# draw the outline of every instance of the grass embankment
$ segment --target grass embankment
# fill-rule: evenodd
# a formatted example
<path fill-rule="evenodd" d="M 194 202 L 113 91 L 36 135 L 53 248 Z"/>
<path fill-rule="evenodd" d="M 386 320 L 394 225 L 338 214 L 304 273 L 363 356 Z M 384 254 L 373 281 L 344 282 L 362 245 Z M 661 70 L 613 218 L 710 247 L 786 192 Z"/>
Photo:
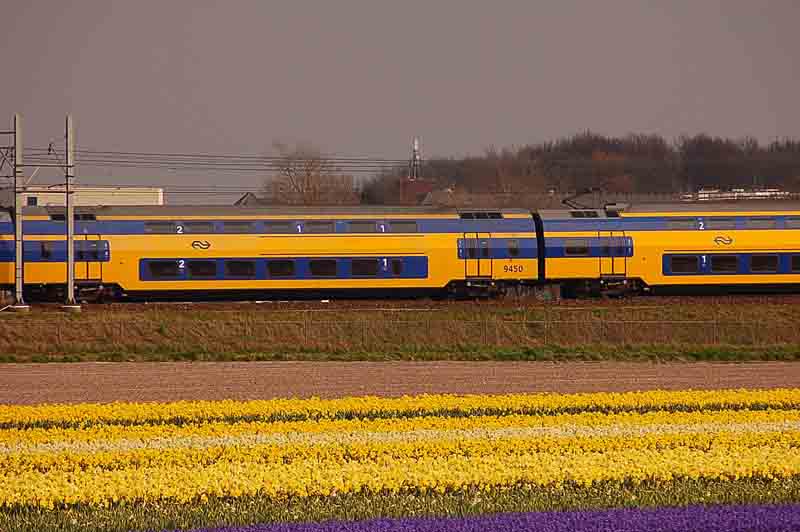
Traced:
<path fill-rule="evenodd" d="M 11 532 L 104 530 L 109 531 L 188 529 L 213 526 L 260 523 L 366 519 L 378 517 L 404 517 L 446 515 L 455 517 L 503 512 L 548 511 L 555 510 L 658 507 L 697 504 L 767 504 L 796 503 L 800 498 L 800 477 L 781 480 L 742 479 L 736 481 L 676 480 L 669 482 L 633 485 L 608 483 L 584 487 L 580 486 L 549 488 L 519 486 L 501 490 L 477 490 L 440 494 L 363 494 L 342 496 L 276 500 L 260 497 L 222 498 L 191 505 L 163 502 L 141 505 L 114 505 L 106 508 L 81 506 L 49 510 L 34 508 L 20 508 L 0 510 L 0 530 Z"/>
<path fill-rule="evenodd" d="M 653 298 L 650 304 L 591 303 L 584 306 L 528 304 L 516 306 L 480 303 L 415 304 L 416 308 L 403 307 L 354 309 L 346 306 L 307 310 L 275 310 L 278 306 L 249 305 L 227 310 L 208 308 L 140 306 L 91 307 L 81 314 L 69 315 L 52 312 L 36 312 L 30 315 L 0 315 L 0 362 L 170 360 L 617 360 L 795 360 L 800 358 L 800 307 L 796 305 L 753 301 L 742 304 L 693 300 L 685 303 Z"/>

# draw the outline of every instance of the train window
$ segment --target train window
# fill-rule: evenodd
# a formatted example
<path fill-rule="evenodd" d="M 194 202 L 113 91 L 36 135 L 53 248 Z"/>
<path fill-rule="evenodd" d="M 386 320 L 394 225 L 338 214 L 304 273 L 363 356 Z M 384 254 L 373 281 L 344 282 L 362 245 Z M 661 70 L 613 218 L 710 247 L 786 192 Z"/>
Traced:
<path fill-rule="evenodd" d="M 224 264 L 225 272 L 225 277 L 251 278 L 251 279 L 256 277 L 256 265 L 255 261 L 249 260 L 226 260 Z"/>
<path fill-rule="evenodd" d="M 785 227 L 788 229 L 800 229 L 800 217 L 786 217 L 785 222 Z"/>
<path fill-rule="evenodd" d="M 487 240 L 481 240 L 480 242 L 481 254 L 481 258 L 489 258 L 489 241 Z"/>
<path fill-rule="evenodd" d="M 738 270 L 738 257 L 735 255 L 713 255 L 710 257 L 711 261 L 711 273 L 736 273 Z"/>
<path fill-rule="evenodd" d="M 746 227 L 749 229 L 775 229 L 777 226 L 777 220 L 774 218 L 748 218 L 746 221 Z"/>
<path fill-rule="evenodd" d="M 588 256 L 589 254 L 590 248 L 588 240 L 579 238 L 567 238 L 565 241 L 565 255 L 570 256 Z"/>
<path fill-rule="evenodd" d="M 468 259 L 478 259 L 477 250 L 477 241 L 473 239 L 468 239 L 465 241 L 467 248 Z"/>
<path fill-rule="evenodd" d="M 403 260 L 401 259 L 392 259 L 392 272 L 394 276 L 401 276 L 403 272 Z"/>
<path fill-rule="evenodd" d="M 490 212 L 488 213 L 487 214 L 489 219 L 501 219 L 503 218 L 502 213 L 496 212 Z"/>
<path fill-rule="evenodd" d="M 151 276 L 156 279 L 174 279 L 180 277 L 181 273 L 181 269 L 178 261 L 172 260 L 167 261 L 150 261 L 148 264 L 149 271 Z"/>
<path fill-rule="evenodd" d="M 226 221 L 223 225 L 223 231 L 226 233 L 250 233 L 255 232 L 256 228 L 255 224 L 253 222 L 241 221 Z"/>
<path fill-rule="evenodd" d="M 351 221 L 349 224 L 348 231 L 352 233 L 373 233 L 377 232 L 377 225 L 375 221 Z"/>
<path fill-rule="evenodd" d="M 290 222 L 282 221 L 264 221 L 264 233 L 277 234 L 295 233 L 296 231 L 293 226 Z"/>
<path fill-rule="evenodd" d="M 145 233 L 164 234 L 177 233 L 176 224 L 169 222 L 145 222 L 144 229 Z"/>
<path fill-rule="evenodd" d="M 334 259 L 318 259 L 309 261 L 309 268 L 312 276 L 319 277 L 335 277 L 337 274 L 337 261 Z"/>
<path fill-rule="evenodd" d="M 55 242 L 47 241 L 41 241 L 40 246 L 41 258 L 47 260 L 51 259 L 53 255 L 54 247 Z"/>
<path fill-rule="evenodd" d="M 599 214 L 595 211 L 587 210 L 585 211 L 571 211 L 570 216 L 574 218 L 598 218 Z"/>
<path fill-rule="evenodd" d="M 670 259 L 670 265 L 672 273 L 685 274 L 689 274 L 698 273 L 699 270 L 698 265 L 698 256 L 672 256 Z"/>
<path fill-rule="evenodd" d="M 750 258 L 750 271 L 756 273 L 772 273 L 777 272 L 779 260 L 777 255 L 752 255 Z"/>
<path fill-rule="evenodd" d="M 334 227 L 334 223 L 331 221 L 307 221 L 304 225 L 304 232 L 309 233 L 331 233 L 335 232 Z"/>
<path fill-rule="evenodd" d="M 99 241 L 84 241 L 78 245 L 76 250 L 79 257 L 77 260 L 90 261 L 100 261 Z"/>
<path fill-rule="evenodd" d="M 791 258 L 791 269 L 792 273 L 800 273 L 800 255 L 792 255 Z"/>
<path fill-rule="evenodd" d="M 215 261 L 203 260 L 190 260 L 188 263 L 189 278 L 214 278 L 217 274 L 217 266 Z"/>
<path fill-rule="evenodd" d="M 508 252 L 510 257 L 518 257 L 520 254 L 520 244 L 518 239 L 508 239 Z"/>
<path fill-rule="evenodd" d="M 712 217 L 705 220 L 705 228 L 709 230 L 717 230 L 736 229 L 736 218 L 718 218 Z"/>
<path fill-rule="evenodd" d="M 391 221 L 390 223 L 391 231 L 395 233 L 414 233 L 418 232 L 418 227 L 416 221 Z"/>
<path fill-rule="evenodd" d="M 675 218 L 667 220 L 667 230 L 693 230 L 697 228 L 697 223 L 695 219 L 689 218 L 680 218 L 674 219 Z"/>
<path fill-rule="evenodd" d="M 183 232 L 188 233 L 214 233 L 214 224 L 211 222 L 186 222 L 182 224 L 183 228 Z"/>
<path fill-rule="evenodd" d="M 475 219 L 475 214 L 473 213 L 460 213 L 459 215 L 461 219 Z"/>
<path fill-rule="evenodd" d="M 378 276 L 378 266 L 379 264 L 377 259 L 352 259 L 352 276 Z"/>
<path fill-rule="evenodd" d="M 267 266 L 270 277 L 290 277 L 294 276 L 295 268 L 295 264 L 293 260 L 269 260 Z"/>

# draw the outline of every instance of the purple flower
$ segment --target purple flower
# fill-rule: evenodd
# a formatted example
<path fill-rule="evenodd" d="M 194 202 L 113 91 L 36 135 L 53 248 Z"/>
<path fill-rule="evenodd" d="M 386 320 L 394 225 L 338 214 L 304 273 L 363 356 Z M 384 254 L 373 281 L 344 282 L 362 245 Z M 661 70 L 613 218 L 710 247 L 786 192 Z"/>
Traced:
<path fill-rule="evenodd" d="M 560 531 L 583 532 L 779 532 L 800 531 L 800 505 L 721 505 L 647 509 L 620 509 L 593 511 L 511 513 L 457 518 L 427 518 L 379 519 L 360 521 L 333 521 L 318 523 L 271 524 L 207 529 L 198 532 L 479 532 L 487 531 L 504 532 L 553 532 Z"/>

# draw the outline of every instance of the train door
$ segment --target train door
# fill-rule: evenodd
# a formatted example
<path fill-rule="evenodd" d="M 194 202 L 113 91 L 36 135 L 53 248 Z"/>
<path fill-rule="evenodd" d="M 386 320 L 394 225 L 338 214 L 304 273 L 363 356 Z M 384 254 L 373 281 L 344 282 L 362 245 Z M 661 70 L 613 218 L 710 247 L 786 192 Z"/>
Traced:
<path fill-rule="evenodd" d="M 491 278 L 493 274 L 493 265 L 490 250 L 490 233 L 464 233 L 464 247 L 463 256 L 465 267 L 465 278 L 477 277 L 482 278 Z"/>
<path fill-rule="evenodd" d="M 599 272 L 601 277 L 625 277 L 627 273 L 628 239 L 625 236 L 624 231 L 601 231 L 597 233 L 600 247 L 599 258 Z"/>
<path fill-rule="evenodd" d="M 84 234 L 82 238 L 78 236 L 75 240 L 75 277 L 76 281 L 94 281 L 98 282 L 102 281 L 102 272 L 104 256 L 107 252 L 104 246 L 106 242 L 100 240 L 100 235 L 96 235 Z"/>

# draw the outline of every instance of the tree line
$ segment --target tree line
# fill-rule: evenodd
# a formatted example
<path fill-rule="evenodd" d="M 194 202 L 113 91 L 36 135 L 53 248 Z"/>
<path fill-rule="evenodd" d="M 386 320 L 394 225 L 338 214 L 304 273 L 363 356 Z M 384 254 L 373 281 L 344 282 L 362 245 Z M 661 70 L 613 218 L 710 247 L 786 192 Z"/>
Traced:
<path fill-rule="evenodd" d="M 700 134 L 668 140 L 658 135 L 634 134 L 620 137 L 606 136 L 589 131 L 572 136 L 540 143 L 499 149 L 491 146 L 483 154 L 461 158 L 431 158 L 423 162 L 422 180 L 429 189 L 446 189 L 475 194 L 503 194 L 548 192 L 569 193 L 593 188 L 615 193 L 670 193 L 693 192 L 701 188 L 778 188 L 794 192 L 800 191 L 800 140 L 783 139 L 764 144 L 751 137 L 735 139 Z M 320 164 L 308 166 L 304 183 L 318 182 L 321 188 L 331 189 L 331 181 L 341 189 L 323 196 L 326 203 L 363 203 L 382 204 L 397 203 L 402 194 L 400 186 L 420 188 L 419 184 L 402 183 L 409 169 L 403 166 L 387 168 L 358 187 L 355 180 L 345 179 L 334 171 L 314 177 L 314 168 L 330 168 L 320 157 Z M 288 181 L 292 171 L 270 177 L 269 186 Z M 289 162 L 294 154 L 285 151 Z"/>

